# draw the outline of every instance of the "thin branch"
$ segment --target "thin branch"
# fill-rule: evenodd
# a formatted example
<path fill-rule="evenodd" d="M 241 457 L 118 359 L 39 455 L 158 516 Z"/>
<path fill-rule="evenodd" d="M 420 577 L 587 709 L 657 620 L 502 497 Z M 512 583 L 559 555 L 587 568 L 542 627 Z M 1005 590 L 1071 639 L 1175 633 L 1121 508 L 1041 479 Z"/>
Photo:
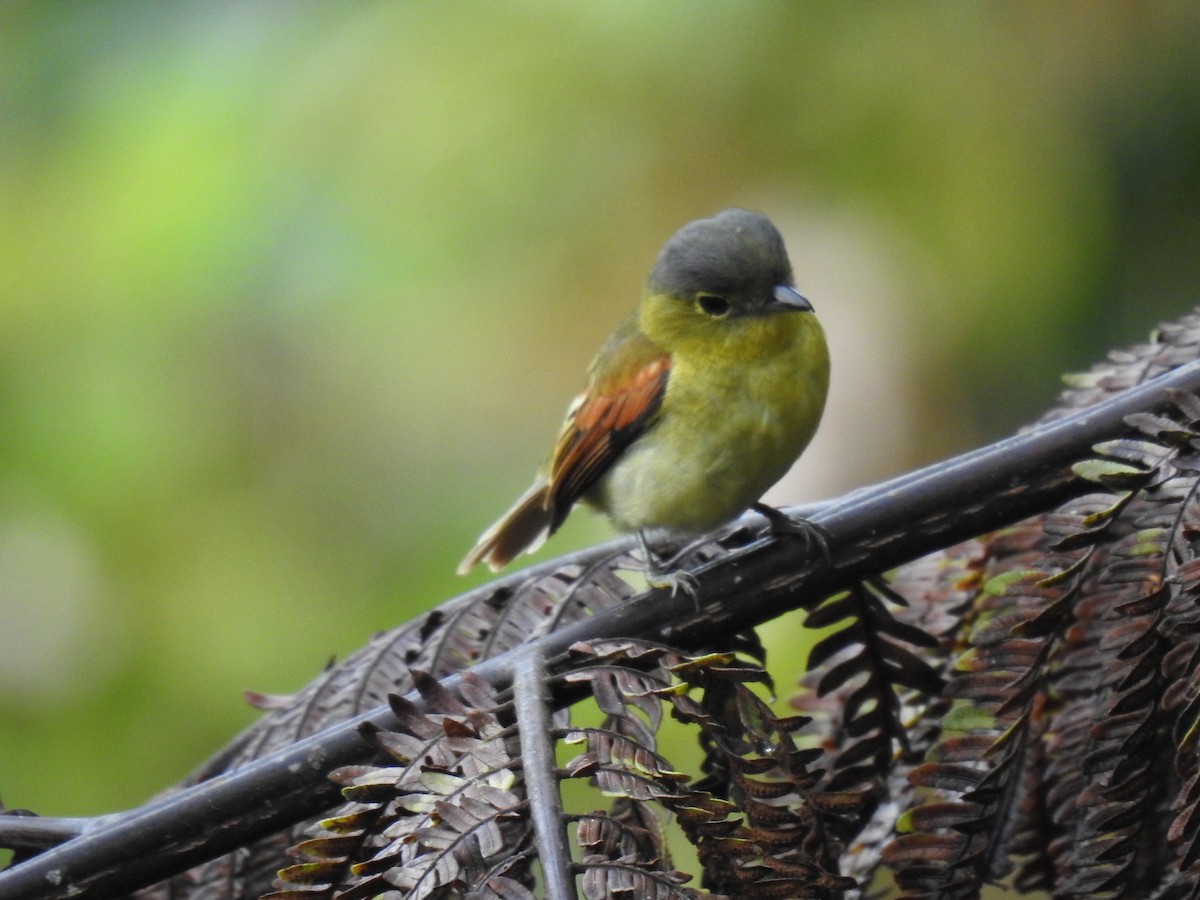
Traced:
<path fill-rule="evenodd" d="M 518 654 L 513 666 L 513 690 L 515 711 L 521 746 L 522 768 L 528 803 L 534 829 L 546 895 L 551 900 L 576 900 L 577 894 L 572 872 L 565 812 L 559 788 L 550 707 L 545 661 L 536 650 L 529 649 Z"/>
<path fill-rule="evenodd" d="M 831 563 L 826 564 L 818 554 L 799 559 L 795 539 L 771 536 L 720 557 L 694 571 L 701 585 L 699 612 L 690 597 L 657 590 L 541 638 L 532 645 L 547 660 L 565 652 L 575 641 L 627 636 L 666 641 L 687 650 L 767 621 L 792 608 L 807 608 L 862 577 L 1049 509 L 1093 487 L 1072 474 L 1070 465 L 1087 456 L 1093 443 L 1134 433 L 1123 420 L 1134 412 L 1162 412 L 1169 408 L 1168 387 L 1200 393 L 1200 362 L 1192 362 L 1079 412 L 992 445 L 850 495 L 806 514 L 827 532 Z M 242 767 L 182 790 L 0 874 L 0 900 L 41 900 L 61 896 L 106 897 L 134 891 L 325 811 L 339 802 L 338 792 L 326 776 L 334 768 L 371 758 L 374 751 L 358 732 L 366 722 L 384 730 L 396 725 L 389 708 L 380 706 Z M 481 598 L 570 564 L 581 565 L 632 541 L 622 541 L 568 556 L 496 581 L 471 593 Z M 471 671 L 491 684 L 505 685 L 510 671 L 511 653 L 481 663 Z M 740 527 L 758 526 L 762 517 L 747 516 Z"/>
<path fill-rule="evenodd" d="M 92 817 L 43 817 L 30 814 L 11 813 L 6 810 L 0 817 L 0 847 L 25 850 L 45 850 L 80 836 L 91 830 L 118 819 L 124 814 L 119 813 Z"/>

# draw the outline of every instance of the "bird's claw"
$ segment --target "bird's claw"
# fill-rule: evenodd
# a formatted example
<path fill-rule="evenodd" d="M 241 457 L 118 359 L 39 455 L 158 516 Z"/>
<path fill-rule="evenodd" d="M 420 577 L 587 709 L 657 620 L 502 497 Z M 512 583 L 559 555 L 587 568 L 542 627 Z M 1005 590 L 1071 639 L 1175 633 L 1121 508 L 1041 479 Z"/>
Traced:
<path fill-rule="evenodd" d="M 673 598 L 680 590 L 690 597 L 699 609 L 699 581 L 695 576 L 686 571 L 663 572 L 648 564 L 645 576 L 648 585 L 655 589 L 670 589 Z"/>
<path fill-rule="evenodd" d="M 829 534 L 823 527 L 812 521 L 798 516 L 791 516 L 778 509 L 762 503 L 756 503 L 753 508 L 768 520 L 769 531 L 774 534 L 786 534 L 798 536 L 804 541 L 806 551 L 810 551 L 815 544 L 827 564 L 833 564 L 829 546 Z"/>
<path fill-rule="evenodd" d="M 645 565 L 644 577 L 648 586 L 653 589 L 669 589 L 673 598 L 680 590 L 692 599 L 696 612 L 700 611 L 699 590 L 699 580 L 689 572 L 683 570 L 665 571 L 649 547 L 642 532 L 638 532 L 638 539 L 642 552 Z"/>

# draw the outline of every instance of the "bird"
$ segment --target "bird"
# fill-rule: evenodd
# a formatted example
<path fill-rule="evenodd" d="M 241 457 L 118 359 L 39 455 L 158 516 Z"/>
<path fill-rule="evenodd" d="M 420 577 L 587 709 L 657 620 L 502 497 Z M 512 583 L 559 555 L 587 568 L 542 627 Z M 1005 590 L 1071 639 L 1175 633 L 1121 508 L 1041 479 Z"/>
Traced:
<path fill-rule="evenodd" d="M 696 597 L 695 577 L 659 564 L 647 542 L 647 533 L 664 531 L 678 537 L 697 537 L 754 508 L 765 515 L 772 530 L 798 533 L 825 546 L 817 526 L 758 502 L 765 491 L 781 478 L 810 443 L 822 416 L 829 387 L 830 361 L 825 335 L 810 302 L 797 291 L 782 235 L 764 214 L 733 208 L 686 224 L 664 243 L 645 283 L 639 306 L 614 330 L 589 367 L 584 388 L 570 404 L 550 457 L 530 489 L 480 537 L 456 570 L 464 575 L 481 562 L 497 572 L 522 552 L 535 552 L 581 500 L 605 514 L 619 531 L 637 534 L 649 586 L 684 590 Z"/>

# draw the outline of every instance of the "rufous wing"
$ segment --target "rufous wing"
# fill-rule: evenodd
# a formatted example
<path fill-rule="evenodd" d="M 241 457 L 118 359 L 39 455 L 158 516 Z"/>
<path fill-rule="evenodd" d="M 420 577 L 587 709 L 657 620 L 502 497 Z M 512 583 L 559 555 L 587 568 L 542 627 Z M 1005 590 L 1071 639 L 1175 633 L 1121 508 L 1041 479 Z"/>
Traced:
<path fill-rule="evenodd" d="M 659 411 L 669 375 L 669 356 L 660 355 L 642 364 L 619 380 L 613 379 L 597 384 L 578 398 L 571 408 L 552 457 L 548 479 L 549 499 L 557 514 L 553 527 L 557 527 L 572 506 L 596 484 L 628 446 L 641 435 Z"/>
<path fill-rule="evenodd" d="M 552 455 L 547 476 L 538 480 L 497 523 L 487 530 L 457 568 L 461 575 L 483 561 L 496 572 L 523 551 L 532 552 L 561 525 L 573 505 L 594 486 L 620 455 L 653 421 L 659 411 L 669 376 L 670 358 L 639 332 L 631 321 L 613 335 L 592 369 L 586 390 L 572 403 Z"/>

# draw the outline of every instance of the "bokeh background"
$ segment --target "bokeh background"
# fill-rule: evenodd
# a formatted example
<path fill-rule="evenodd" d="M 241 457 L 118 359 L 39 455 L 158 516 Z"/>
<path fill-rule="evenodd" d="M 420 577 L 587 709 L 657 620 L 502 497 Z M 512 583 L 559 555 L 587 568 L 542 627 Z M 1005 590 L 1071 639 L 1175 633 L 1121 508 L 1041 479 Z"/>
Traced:
<path fill-rule="evenodd" d="M 1200 300 L 1200 5 L 1193 3 L 987 3 L 597 2 L 12 2 L 0 4 L 0 798 L 48 814 L 93 814 L 133 805 L 184 775 L 254 718 L 241 691 L 290 692 L 366 638 L 469 586 L 452 569 L 478 532 L 527 485 L 596 346 L 631 306 L 659 246 L 684 221 L 736 204 L 766 211 L 786 234 L 801 290 L 813 300 L 834 348 L 834 386 L 827 421 L 808 455 L 770 498 L 781 503 L 826 497 L 1009 434 L 1054 402 L 1060 373 L 1081 368 Z M 605 524 L 583 513 L 547 549 L 556 554 L 609 535 Z M 772 646 L 784 656 L 801 625 L 788 621 L 773 631 Z"/>

